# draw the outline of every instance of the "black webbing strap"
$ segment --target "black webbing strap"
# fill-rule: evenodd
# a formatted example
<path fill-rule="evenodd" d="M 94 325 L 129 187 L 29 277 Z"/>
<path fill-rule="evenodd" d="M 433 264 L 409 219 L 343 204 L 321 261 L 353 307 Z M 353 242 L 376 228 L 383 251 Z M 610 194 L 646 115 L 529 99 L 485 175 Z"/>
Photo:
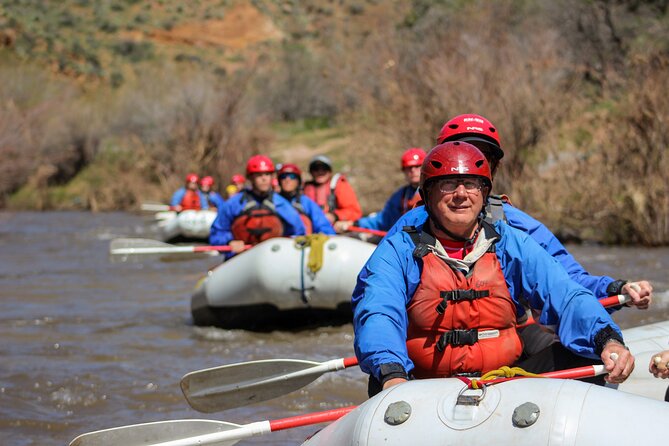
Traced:
<path fill-rule="evenodd" d="M 455 346 L 474 345 L 478 340 L 478 331 L 474 328 L 469 330 L 453 330 L 443 333 L 436 345 L 437 351 L 443 352 L 447 345 Z"/>
<path fill-rule="evenodd" d="M 447 306 L 449 301 L 457 302 L 467 300 L 473 300 L 490 296 L 489 290 L 470 290 L 463 290 L 441 291 L 440 292 L 441 301 L 436 308 L 436 310 L 439 314 L 443 314 Z"/>

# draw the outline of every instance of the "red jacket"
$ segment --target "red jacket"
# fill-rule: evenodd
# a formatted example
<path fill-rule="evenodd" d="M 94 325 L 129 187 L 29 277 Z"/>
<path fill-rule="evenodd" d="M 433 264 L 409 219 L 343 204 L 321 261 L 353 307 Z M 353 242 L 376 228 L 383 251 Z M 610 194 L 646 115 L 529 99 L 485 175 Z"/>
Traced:
<path fill-rule="evenodd" d="M 317 184 L 312 181 L 305 183 L 303 193 L 314 201 L 322 208 L 324 212 L 331 212 L 335 214 L 338 220 L 355 221 L 362 217 L 362 211 L 356 195 L 351 185 L 342 174 L 335 174 L 330 182 L 323 184 Z"/>

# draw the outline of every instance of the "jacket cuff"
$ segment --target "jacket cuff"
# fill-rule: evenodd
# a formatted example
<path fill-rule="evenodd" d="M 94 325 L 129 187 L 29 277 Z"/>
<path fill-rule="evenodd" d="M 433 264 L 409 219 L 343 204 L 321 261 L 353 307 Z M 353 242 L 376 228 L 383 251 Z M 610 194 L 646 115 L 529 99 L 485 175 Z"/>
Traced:
<path fill-rule="evenodd" d="M 399 378 L 408 379 L 408 375 L 401 364 L 397 363 L 388 363 L 380 365 L 380 381 L 382 386 L 389 380 L 395 378 Z"/>
<path fill-rule="evenodd" d="M 613 296 L 621 294 L 622 288 L 624 285 L 628 283 L 628 281 L 626 280 L 615 280 L 608 285 L 606 289 L 607 296 Z"/>
<path fill-rule="evenodd" d="M 611 326 L 607 325 L 606 327 L 602 329 L 596 334 L 594 339 L 595 347 L 595 353 L 599 356 L 602 352 L 605 346 L 609 341 L 613 341 L 617 342 L 625 347 L 624 341 L 621 335 Z"/>

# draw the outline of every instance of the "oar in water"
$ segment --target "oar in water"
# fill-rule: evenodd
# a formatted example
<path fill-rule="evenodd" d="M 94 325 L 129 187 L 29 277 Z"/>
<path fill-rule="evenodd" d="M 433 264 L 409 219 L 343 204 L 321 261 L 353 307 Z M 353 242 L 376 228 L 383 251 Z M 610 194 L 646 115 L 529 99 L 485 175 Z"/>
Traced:
<path fill-rule="evenodd" d="M 282 359 L 262 360 L 222 366 L 187 373 L 180 382 L 183 393 L 191 407 L 202 412 L 214 412 L 247 405 L 255 402 L 269 400 L 290 393 L 307 385 L 325 373 L 357 365 L 357 357 L 335 359 L 320 363 L 312 361 L 292 359 Z"/>
<path fill-rule="evenodd" d="M 165 211 L 171 211 L 175 209 L 175 207 L 173 206 L 161 204 L 143 203 L 140 207 L 142 211 L 156 212 Z"/>
<path fill-rule="evenodd" d="M 387 232 L 378 230 L 370 229 L 354 226 L 348 226 L 347 231 L 363 233 L 367 233 L 383 237 L 387 234 Z"/>
<path fill-rule="evenodd" d="M 350 406 L 342 408 L 281 419 L 260 421 L 244 425 L 212 420 L 175 420 L 132 425 L 97 431 L 80 435 L 71 442 L 70 446 L 197 446 L 204 445 L 231 446 L 243 439 L 266 434 L 282 430 L 333 421 L 342 417 L 357 407 Z"/>
<path fill-rule="evenodd" d="M 127 256 L 132 255 L 169 254 L 198 253 L 207 253 L 226 252 L 231 251 L 230 245 L 214 246 L 209 245 L 197 246 L 180 246 L 169 244 L 154 240 L 138 238 L 122 238 L 113 240 L 110 244 L 110 254 Z M 252 245 L 246 245 L 249 249 Z"/>

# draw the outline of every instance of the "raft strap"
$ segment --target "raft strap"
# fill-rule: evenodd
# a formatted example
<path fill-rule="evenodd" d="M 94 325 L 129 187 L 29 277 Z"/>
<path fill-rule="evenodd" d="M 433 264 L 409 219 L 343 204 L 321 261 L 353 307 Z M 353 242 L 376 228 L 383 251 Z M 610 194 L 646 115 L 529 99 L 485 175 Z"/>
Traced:
<path fill-rule="evenodd" d="M 463 330 L 456 329 L 443 333 L 436 345 L 436 349 L 442 353 L 447 345 L 456 346 L 473 345 L 481 339 L 487 339 L 499 337 L 499 330 L 485 330 L 479 331 L 475 329 Z"/>
<path fill-rule="evenodd" d="M 489 290 L 473 290 L 460 290 L 444 291 L 440 291 L 440 296 L 442 300 L 435 309 L 439 314 L 443 314 L 448 305 L 448 301 L 458 302 L 468 300 L 473 300 L 485 297 L 489 297 Z"/>

